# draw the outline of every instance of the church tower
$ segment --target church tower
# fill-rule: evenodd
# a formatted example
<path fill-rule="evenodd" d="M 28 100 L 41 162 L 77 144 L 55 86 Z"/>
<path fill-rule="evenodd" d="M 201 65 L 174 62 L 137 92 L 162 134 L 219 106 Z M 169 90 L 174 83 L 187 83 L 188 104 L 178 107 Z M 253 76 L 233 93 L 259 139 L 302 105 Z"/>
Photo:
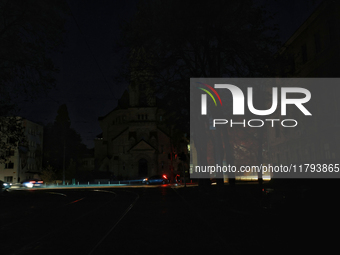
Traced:
<path fill-rule="evenodd" d="M 129 87 L 129 93 L 130 97 L 129 101 L 130 103 L 130 107 L 154 107 L 156 103 L 155 91 L 154 82 L 154 77 L 152 67 L 152 59 L 146 53 L 143 47 L 138 49 L 133 49 L 130 57 L 131 59 L 131 64 L 130 68 L 131 72 L 131 77 Z"/>

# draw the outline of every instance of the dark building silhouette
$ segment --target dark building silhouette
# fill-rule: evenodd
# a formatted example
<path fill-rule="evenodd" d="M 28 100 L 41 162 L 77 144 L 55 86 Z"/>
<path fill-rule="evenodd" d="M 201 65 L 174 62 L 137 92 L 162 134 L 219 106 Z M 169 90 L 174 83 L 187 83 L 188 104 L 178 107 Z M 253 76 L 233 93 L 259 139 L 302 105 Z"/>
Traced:
<path fill-rule="evenodd" d="M 319 6 L 312 14 L 296 31 L 283 46 L 279 55 L 287 60 L 281 65 L 280 72 L 280 76 L 302 78 L 328 78 L 326 84 L 316 86 L 310 85 L 307 89 L 311 91 L 311 100 L 306 105 L 307 109 L 312 113 L 311 117 L 305 116 L 296 109 L 287 115 L 293 116 L 299 123 L 297 127 L 293 128 L 283 128 L 278 126 L 269 130 L 269 151 L 270 161 L 275 164 L 306 163 L 340 163 L 340 102 L 339 98 L 340 92 L 340 84 L 336 84 L 332 77 L 339 77 L 340 71 L 338 63 L 340 54 L 339 41 L 340 43 L 340 1 L 326 1 L 322 2 Z"/>
<path fill-rule="evenodd" d="M 120 178 L 141 178 L 157 174 L 166 174 L 169 176 L 177 172 L 178 168 L 182 163 L 177 157 L 168 157 L 175 153 L 186 152 L 186 143 L 184 142 L 180 148 L 174 148 L 171 139 L 171 130 L 164 122 L 164 117 L 165 111 L 160 108 L 160 100 L 155 97 L 152 75 L 148 70 L 147 63 L 141 63 L 146 59 L 144 50 L 141 49 L 132 53 L 132 57 L 137 60 L 132 64 L 131 79 L 127 92 L 126 90 L 120 99 L 116 108 L 105 116 L 98 118 L 103 132 L 95 141 L 95 161 L 98 172 L 106 172 Z"/>

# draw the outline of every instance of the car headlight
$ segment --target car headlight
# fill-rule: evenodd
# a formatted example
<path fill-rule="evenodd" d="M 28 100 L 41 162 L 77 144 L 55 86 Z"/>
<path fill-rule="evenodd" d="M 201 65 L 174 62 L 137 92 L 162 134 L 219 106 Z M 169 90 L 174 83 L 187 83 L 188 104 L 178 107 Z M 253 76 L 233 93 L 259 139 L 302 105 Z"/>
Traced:
<path fill-rule="evenodd" d="M 32 188 L 33 187 L 33 183 L 24 183 L 24 187 L 25 186 L 29 188 Z"/>

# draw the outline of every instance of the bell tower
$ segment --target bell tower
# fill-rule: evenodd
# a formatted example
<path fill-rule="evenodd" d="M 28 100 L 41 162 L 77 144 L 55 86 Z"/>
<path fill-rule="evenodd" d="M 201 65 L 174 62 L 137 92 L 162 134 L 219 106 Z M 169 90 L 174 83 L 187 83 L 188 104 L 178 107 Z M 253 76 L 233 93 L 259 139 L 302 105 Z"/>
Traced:
<path fill-rule="evenodd" d="M 130 107 L 150 107 L 155 106 L 156 101 L 155 94 L 154 81 L 154 77 L 152 67 L 152 62 L 151 57 L 146 54 L 144 48 L 139 48 L 137 49 L 133 49 L 130 58 L 130 64 L 131 75 L 129 87 L 130 103 Z"/>

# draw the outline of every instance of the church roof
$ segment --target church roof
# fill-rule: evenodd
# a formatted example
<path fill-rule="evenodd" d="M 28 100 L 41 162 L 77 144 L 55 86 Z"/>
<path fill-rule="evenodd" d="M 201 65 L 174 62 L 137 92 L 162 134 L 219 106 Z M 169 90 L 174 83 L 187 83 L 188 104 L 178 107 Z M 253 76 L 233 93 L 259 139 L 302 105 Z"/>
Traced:
<path fill-rule="evenodd" d="M 129 91 L 127 90 L 125 90 L 123 94 L 119 100 L 117 106 L 111 111 L 104 116 L 98 118 L 98 120 L 103 120 L 113 112 L 117 110 L 124 110 L 129 108 L 130 106 L 130 102 Z M 167 102 L 166 104 L 166 100 L 163 100 L 159 98 L 156 95 L 156 107 L 160 109 L 166 108 Z"/>
<path fill-rule="evenodd" d="M 114 111 L 122 109 L 128 109 L 129 105 L 129 94 L 128 90 L 125 90 L 123 94 L 119 100 L 118 99 L 118 103 L 117 105 L 114 109 L 104 116 L 98 118 L 98 120 L 100 120 L 104 119 Z"/>
<path fill-rule="evenodd" d="M 129 106 L 129 94 L 128 90 L 125 90 L 121 98 L 118 100 L 118 104 L 116 108 L 114 109 L 127 109 Z"/>
<path fill-rule="evenodd" d="M 128 127 L 123 130 L 117 135 L 111 139 L 111 141 L 115 140 L 117 138 L 123 134 L 123 133 L 129 129 L 129 127 Z"/>
<path fill-rule="evenodd" d="M 141 140 L 129 149 L 128 152 L 129 152 L 133 150 L 146 150 L 150 149 L 152 150 L 156 150 L 151 144 L 147 142 L 143 139 L 141 139 Z"/>

